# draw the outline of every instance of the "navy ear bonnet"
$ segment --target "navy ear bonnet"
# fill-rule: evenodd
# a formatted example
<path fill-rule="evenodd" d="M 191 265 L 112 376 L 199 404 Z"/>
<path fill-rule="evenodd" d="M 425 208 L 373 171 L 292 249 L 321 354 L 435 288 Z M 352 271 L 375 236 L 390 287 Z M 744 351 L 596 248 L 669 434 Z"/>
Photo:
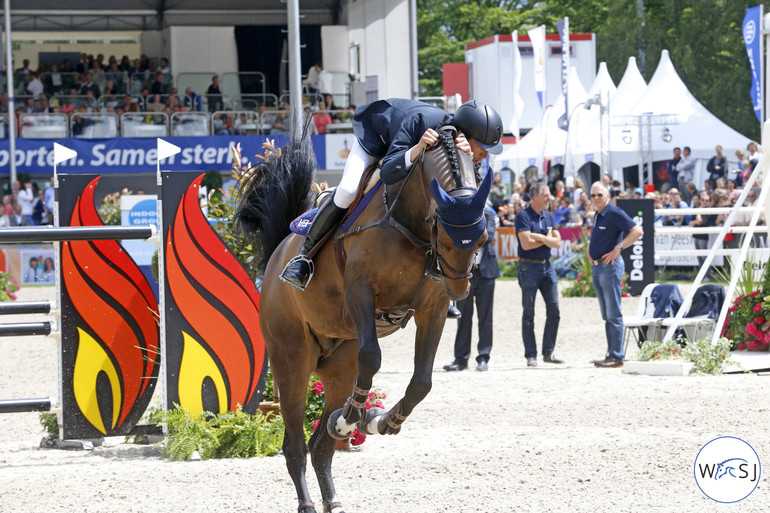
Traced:
<path fill-rule="evenodd" d="M 457 249 L 472 249 L 483 234 L 486 228 L 484 209 L 491 187 L 491 173 L 487 173 L 477 192 L 473 195 L 458 197 L 452 197 L 442 189 L 435 178 L 430 183 L 431 194 L 437 203 L 438 220 L 455 245 Z"/>

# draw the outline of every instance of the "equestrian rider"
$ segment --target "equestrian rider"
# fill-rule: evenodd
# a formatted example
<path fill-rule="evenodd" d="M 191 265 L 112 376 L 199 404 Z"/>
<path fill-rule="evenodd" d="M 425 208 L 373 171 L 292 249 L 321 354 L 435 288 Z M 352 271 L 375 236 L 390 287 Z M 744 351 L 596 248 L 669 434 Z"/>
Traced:
<path fill-rule="evenodd" d="M 452 125 L 460 132 L 455 141 L 458 148 L 469 155 L 477 164 L 487 157 L 488 153 L 499 154 L 502 150 L 501 138 L 503 131 L 502 121 L 498 113 L 489 106 L 476 100 L 467 101 L 452 115 L 435 106 L 413 100 L 397 98 L 377 101 L 359 106 L 355 111 L 353 125 L 355 139 L 346 163 L 341 181 L 330 200 L 326 201 L 319 209 L 298 255 L 289 261 L 280 276 L 281 280 L 303 291 L 312 277 L 312 261 L 305 256 L 318 242 L 340 222 L 355 198 L 359 184 L 366 169 L 382 159 L 381 178 L 386 185 L 394 184 L 406 177 L 410 167 L 424 150 L 434 145 L 438 139 L 437 129 L 445 125 Z"/>

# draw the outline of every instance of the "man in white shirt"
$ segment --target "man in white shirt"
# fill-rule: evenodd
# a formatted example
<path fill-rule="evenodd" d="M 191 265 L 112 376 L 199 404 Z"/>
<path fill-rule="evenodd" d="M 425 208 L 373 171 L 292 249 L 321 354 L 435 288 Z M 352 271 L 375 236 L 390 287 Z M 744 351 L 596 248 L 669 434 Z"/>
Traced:
<path fill-rule="evenodd" d="M 33 204 L 35 197 L 31 182 L 25 182 L 22 189 L 19 192 L 17 198 L 17 203 L 21 208 L 20 213 L 23 217 L 26 225 L 32 225 L 31 217 L 33 213 Z"/>
<path fill-rule="evenodd" d="M 35 72 L 29 72 L 30 80 L 26 88 L 27 92 L 32 95 L 36 100 L 43 93 L 44 87 L 42 83 Z"/>

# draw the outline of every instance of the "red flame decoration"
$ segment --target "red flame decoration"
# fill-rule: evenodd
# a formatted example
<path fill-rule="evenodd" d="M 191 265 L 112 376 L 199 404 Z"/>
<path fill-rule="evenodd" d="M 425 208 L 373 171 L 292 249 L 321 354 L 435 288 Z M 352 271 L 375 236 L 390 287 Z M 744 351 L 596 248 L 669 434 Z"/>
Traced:
<path fill-rule="evenodd" d="M 201 211 L 198 194 L 200 183 L 204 175 L 200 175 L 189 187 L 177 209 L 173 226 L 169 230 L 166 248 L 166 276 L 171 294 L 181 314 L 198 335 L 197 339 L 218 359 L 225 373 L 224 379 L 229 389 L 229 409 L 234 410 L 239 405 L 245 405 L 252 399 L 256 390 L 264 362 L 265 346 L 259 326 L 259 294 L 251 278 L 213 230 Z M 210 304 L 196 289 L 194 284 L 204 289 L 218 300 L 241 324 L 248 336 L 245 341 L 236 328 L 221 311 Z"/>
<path fill-rule="evenodd" d="M 123 389 L 123 400 L 117 427 L 122 425 L 137 399 L 146 391 L 159 360 L 159 331 L 153 312 L 158 312 L 158 305 L 151 288 L 141 271 L 116 240 L 112 240 L 63 242 L 62 257 L 62 275 L 70 300 L 78 313 L 96 336 L 96 340 L 116 362 Z M 95 178 L 86 188 L 76 203 L 70 222 L 70 226 L 103 226 L 94 205 L 94 191 L 99 179 Z M 142 333 L 138 339 L 130 325 L 112 305 L 101 297 L 109 296 L 130 314 Z M 92 280 L 94 289 L 85 278 Z"/>

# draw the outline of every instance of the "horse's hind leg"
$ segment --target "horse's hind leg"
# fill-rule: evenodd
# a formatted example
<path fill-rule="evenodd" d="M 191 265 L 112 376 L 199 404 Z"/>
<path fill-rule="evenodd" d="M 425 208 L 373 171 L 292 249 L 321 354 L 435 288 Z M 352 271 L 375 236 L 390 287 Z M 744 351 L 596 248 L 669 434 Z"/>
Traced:
<path fill-rule="evenodd" d="M 277 388 L 280 394 L 281 413 L 285 426 L 283 450 L 287 468 L 295 487 L 299 503 L 298 513 L 317 513 L 310 498 L 306 480 L 306 456 L 308 449 L 306 444 L 303 425 L 308 381 L 318 355 L 317 351 L 310 349 L 307 359 L 297 357 L 303 349 L 298 344 L 289 348 L 279 344 L 269 344 L 271 366 Z M 301 333 L 292 339 L 288 335 L 281 340 L 291 340 L 302 339 Z"/>
<path fill-rule="evenodd" d="M 342 506 L 337 497 L 333 481 L 332 468 L 335 441 L 324 428 L 331 413 L 343 405 L 356 378 L 357 372 L 357 345 L 355 340 L 350 340 L 341 344 L 330 357 L 322 360 L 315 372 L 321 380 L 324 387 L 325 401 L 325 407 L 317 429 L 311 438 L 309 443 L 312 464 L 316 474 L 323 498 L 325 512 L 334 513 L 344 513 Z"/>

